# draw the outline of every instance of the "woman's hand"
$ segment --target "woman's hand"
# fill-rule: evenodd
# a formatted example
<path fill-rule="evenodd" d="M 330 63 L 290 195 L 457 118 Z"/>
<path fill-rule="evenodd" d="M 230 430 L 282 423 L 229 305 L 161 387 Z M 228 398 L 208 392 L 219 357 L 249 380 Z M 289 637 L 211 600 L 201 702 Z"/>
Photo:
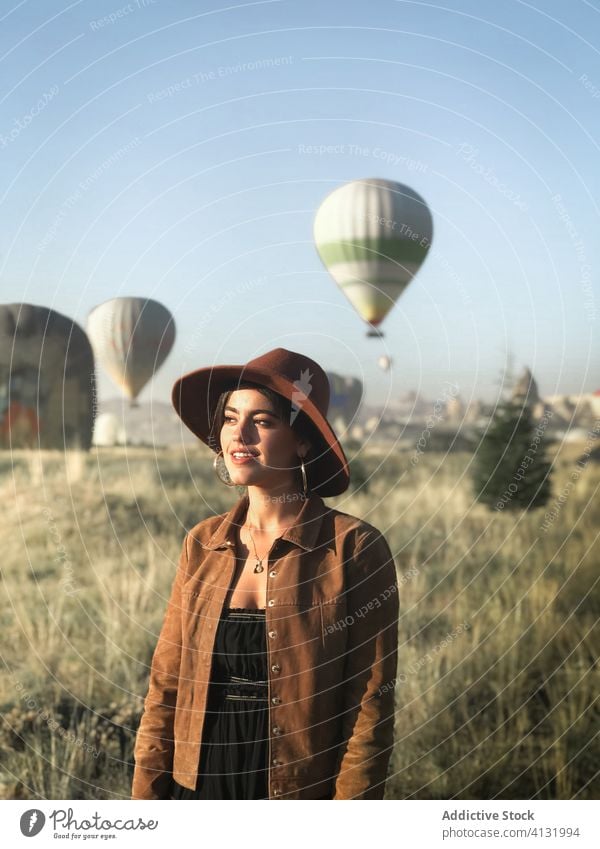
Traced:
<path fill-rule="evenodd" d="M 178 687 L 181 652 L 181 589 L 188 563 L 187 534 L 183 544 L 165 616 L 151 664 L 149 687 L 134 747 L 135 766 L 132 787 L 132 799 L 169 799 L 172 787 L 172 770 L 174 750 L 174 721 Z"/>
<path fill-rule="evenodd" d="M 374 528 L 360 544 L 352 561 L 348 565 L 348 614 L 352 616 L 348 629 L 347 651 L 344 670 L 343 742 L 333 799 L 383 799 L 388 765 L 392 753 L 394 725 L 394 687 L 397 669 L 399 597 L 395 564 L 387 542 L 381 533 Z"/>

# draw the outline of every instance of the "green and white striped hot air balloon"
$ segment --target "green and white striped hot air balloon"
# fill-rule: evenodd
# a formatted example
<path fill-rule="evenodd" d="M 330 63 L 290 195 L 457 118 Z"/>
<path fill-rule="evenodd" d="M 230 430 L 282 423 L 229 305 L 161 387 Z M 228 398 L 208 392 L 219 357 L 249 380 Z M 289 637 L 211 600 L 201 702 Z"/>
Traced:
<path fill-rule="evenodd" d="M 377 328 L 423 263 L 431 244 L 433 232 L 432 217 L 425 201 L 412 189 L 402 184 L 384 179 L 373 178 L 352 181 L 342 185 L 327 196 L 317 211 L 314 224 L 314 238 L 319 255 L 332 277 L 370 328 L 367 335 L 382 336 Z"/>

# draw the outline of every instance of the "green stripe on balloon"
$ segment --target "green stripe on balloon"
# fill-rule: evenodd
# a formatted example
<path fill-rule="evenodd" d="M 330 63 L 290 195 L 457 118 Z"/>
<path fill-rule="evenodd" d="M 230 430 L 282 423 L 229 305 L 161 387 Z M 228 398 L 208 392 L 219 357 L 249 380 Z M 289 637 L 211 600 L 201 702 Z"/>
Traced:
<path fill-rule="evenodd" d="M 350 278 L 337 283 L 341 289 L 364 319 L 369 322 L 380 322 L 386 316 L 405 287 L 396 280 L 388 281 L 381 281 L 381 289 L 375 284 L 356 279 Z M 395 291 L 395 297 L 390 297 L 383 287 L 387 285 Z"/>
<path fill-rule="evenodd" d="M 429 242 L 425 245 L 420 245 L 421 237 L 416 241 L 389 239 L 364 239 L 349 241 L 339 241 L 321 244 L 317 244 L 318 251 L 323 262 L 328 266 L 337 263 L 363 260 L 388 259 L 396 262 L 401 265 L 407 262 L 422 263 L 429 250 Z"/>

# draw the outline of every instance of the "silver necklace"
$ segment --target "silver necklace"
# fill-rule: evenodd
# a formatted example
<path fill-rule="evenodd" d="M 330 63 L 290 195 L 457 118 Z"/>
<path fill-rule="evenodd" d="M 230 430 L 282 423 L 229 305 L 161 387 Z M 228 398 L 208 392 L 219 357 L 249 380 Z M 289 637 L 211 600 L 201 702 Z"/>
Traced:
<path fill-rule="evenodd" d="M 252 543 L 254 548 L 256 561 L 257 561 L 253 571 L 255 573 L 261 573 L 264 569 L 262 562 L 264 558 L 259 558 L 254 540 L 249 526 L 247 526 Z"/>
<path fill-rule="evenodd" d="M 254 539 L 251 532 L 251 526 L 247 525 L 249 533 L 253 546 L 256 560 L 256 564 L 253 570 L 254 573 L 260 573 L 265 570 L 262 564 L 264 558 L 259 558 L 256 547 Z M 287 531 L 290 528 L 286 528 Z"/>

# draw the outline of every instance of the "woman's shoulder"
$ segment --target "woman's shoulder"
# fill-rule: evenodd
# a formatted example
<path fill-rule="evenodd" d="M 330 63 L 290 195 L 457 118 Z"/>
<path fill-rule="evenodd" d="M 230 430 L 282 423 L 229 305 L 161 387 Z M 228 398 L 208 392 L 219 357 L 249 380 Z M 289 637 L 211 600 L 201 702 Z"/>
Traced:
<path fill-rule="evenodd" d="M 228 510 L 222 513 L 211 515 L 199 521 L 188 530 L 187 535 L 193 539 L 201 543 L 206 542 L 210 539 L 228 515 Z"/>
<path fill-rule="evenodd" d="M 336 538 L 351 536 L 356 547 L 362 547 L 368 541 L 373 542 L 384 536 L 382 532 L 371 523 L 361 518 L 349 513 L 332 508 L 330 508 L 330 515 L 334 525 L 335 533 Z"/>

